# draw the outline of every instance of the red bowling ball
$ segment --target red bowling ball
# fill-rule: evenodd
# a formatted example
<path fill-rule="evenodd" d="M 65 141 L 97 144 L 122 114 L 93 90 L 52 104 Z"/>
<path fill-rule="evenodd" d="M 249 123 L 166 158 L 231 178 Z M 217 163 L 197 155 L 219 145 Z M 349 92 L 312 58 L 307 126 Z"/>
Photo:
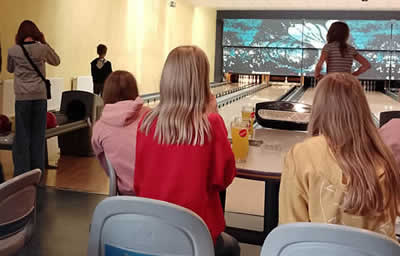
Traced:
<path fill-rule="evenodd" d="M 46 122 L 47 129 L 53 128 L 57 127 L 57 122 L 55 114 L 51 112 L 47 112 L 47 124 Z"/>
<path fill-rule="evenodd" d="M 5 134 L 10 132 L 11 130 L 11 123 L 9 119 L 6 115 L 0 115 L 0 134 Z"/>

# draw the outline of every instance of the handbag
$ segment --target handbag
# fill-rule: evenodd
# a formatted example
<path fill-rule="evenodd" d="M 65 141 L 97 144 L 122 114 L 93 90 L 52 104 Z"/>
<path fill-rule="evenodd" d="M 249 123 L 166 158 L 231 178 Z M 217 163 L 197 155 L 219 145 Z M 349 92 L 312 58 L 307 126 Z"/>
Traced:
<path fill-rule="evenodd" d="M 47 99 L 51 99 L 51 84 L 50 80 L 46 79 L 43 75 L 39 69 L 33 62 L 27 51 L 23 45 L 22 44 L 20 45 L 23 50 L 24 54 L 28 60 L 29 62 L 36 72 L 41 78 L 45 83 L 47 96 Z"/>

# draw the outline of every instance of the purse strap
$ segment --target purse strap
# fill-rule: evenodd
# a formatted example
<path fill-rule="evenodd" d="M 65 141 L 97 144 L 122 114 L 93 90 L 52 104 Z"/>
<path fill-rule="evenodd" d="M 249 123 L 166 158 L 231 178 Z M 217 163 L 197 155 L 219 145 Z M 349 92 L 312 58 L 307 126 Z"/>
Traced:
<path fill-rule="evenodd" d="M 28 53 L 26 49 L 23 45 L 22 43 L 21 45 L 20 45 L 24 53 L 24 54 L 33 68 L 36 72 L 41 78 L 44 82 L 46 82 L 46 78 L 43 75 L 39 69 L 34 63 Z"/>

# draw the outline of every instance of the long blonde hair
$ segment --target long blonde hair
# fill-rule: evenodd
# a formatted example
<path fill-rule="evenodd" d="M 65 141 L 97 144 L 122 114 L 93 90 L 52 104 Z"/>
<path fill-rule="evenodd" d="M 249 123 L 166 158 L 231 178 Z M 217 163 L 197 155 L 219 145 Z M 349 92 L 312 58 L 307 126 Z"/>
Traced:
<path fill-rule="evenodd" d="M 313 136 L 323 135 L 327 140 L 328 144 L 342 171 L 347 184 L 347 191 L 345 195 L 343 204 L 345 212 L 359 216 L 374 215 L 381 215 L 388 207 L 397 209 L 400 197 L 400 174 L 393 156 L 390 150 L 383 142 L 373 121 L 367 100 L 359 81 L 353 75 L 342 73 L 332 73 L 321 80 L 318 84 L 314 99 L 309 129 L 309 133 Z M 384 183 L 381 187 L 377 171 L 381 167 L 384 171 Z"/>
<path fill-rule="evenodd" d="M 140 130 L 148 134 L 154 121 L 157 120 L 154 138 L 157 139 L 159 144 L 182 144 L 203 145 L 205 141 L 206 137 L 210 138 L 210 125 L 206 114 L 206 110 L 211 98 L 211 93 L 209 83 L 209 63 L 206 54 L 199 48 L 195 46 L 182 46 L 176 48 L 170 52 L 163 69 L 160 84 L 160 101 L 157 107 L 148 114 L 144 119 Z"/>

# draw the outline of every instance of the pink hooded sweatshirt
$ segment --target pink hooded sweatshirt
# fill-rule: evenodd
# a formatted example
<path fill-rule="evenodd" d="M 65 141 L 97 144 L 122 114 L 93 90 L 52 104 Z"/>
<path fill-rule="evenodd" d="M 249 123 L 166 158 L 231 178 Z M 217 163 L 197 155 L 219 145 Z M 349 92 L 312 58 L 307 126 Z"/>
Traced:
<path fill-rule="evenodd" d="M 143 106 L 143 100 L 138 96 L 135 101 L 129 100 L 105 105 L 100 119 L 95 124 L 93 130 L 92 143 L 93 149 L 103 168 L 106 170 L 106 166 L 105 155 L 115 170 L 116 174 L 118 188 L 118 192 L 123 195 L 134 195 L 134 189 L 133 184 L 136 148 L 136 137 L 138 124 L 144 114 L 151 109 Z"/>
<path fill-rule="evenodd" d="M 386 145 L 390 147 L 392 151 L 398 165 L 399 167 L 400 165 L 400 119 L 392 119 L 387 123 L 379 129 L 379 131 L 383 140 Z"/>

